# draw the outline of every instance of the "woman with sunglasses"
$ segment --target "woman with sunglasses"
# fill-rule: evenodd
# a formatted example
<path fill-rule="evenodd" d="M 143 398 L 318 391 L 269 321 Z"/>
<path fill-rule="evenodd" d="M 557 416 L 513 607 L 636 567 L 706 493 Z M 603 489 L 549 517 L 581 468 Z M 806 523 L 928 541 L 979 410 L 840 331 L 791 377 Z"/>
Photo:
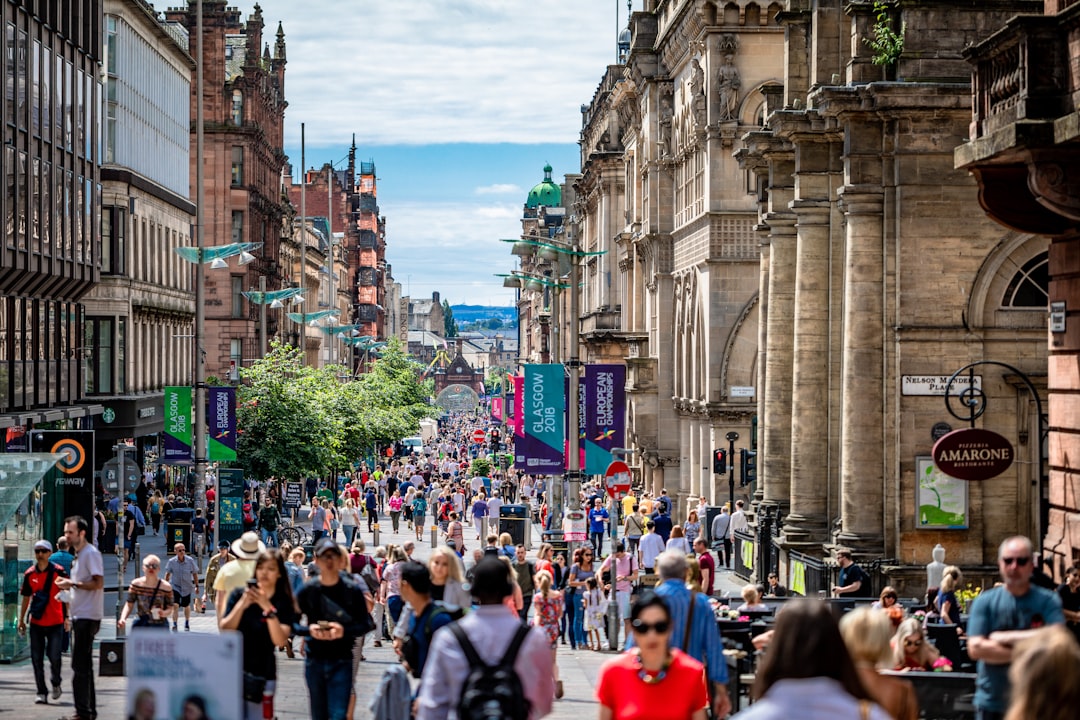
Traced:
<path fill-rule="evenodd" d="M 940 655 L 939 651 L 926 639 L 921 622 L 915 618 L 909 618 L 900 623 L 892 641 L 894 666 L 894 670 L 907 670 L 932 671 Z"/>
<path fill-rule="evenodd" d="M 570 595 L 567 604 L 567 610 L 571 620 L 571 643 L 572 649 L 588 646 L 584 625 L 584 619 L 585 611 L 581 602 L 586 592 L 586 581 L 596 575 L 593 564 L 593 550 L 590 546 L 576 549 L 574 555 L 574 563 L 568 572 L 567 588 Z"/>
<path fill-rule="evenodd" d="M 703 664 L 678 650 L 670 648 L 671 618 L 666 602 L 652 591 L 646 591 L 631 606 L 631 627 L 635 644 L 633 649 L 606 662 L 600 670 L 597 685 L 597 698 L 600 704 L 599 720 L 629 720 L 638 718 L 652 720 L 705 720 L 709 700 Z"/>
<path fill-rule="evenodd" d="M 172 604 L 173 593 L 171 584 L 160 578 L 160 560 L 157 555 L 146 555 L 142 562 L 144 575 L 136 578 L 130 584 L 126 603 L 117 622 L 117 628 L 124 628 L 130 615 L 134 611 L 137 617 L 131 627 L 147 627 L 168 630 L 168 617 Z"/>

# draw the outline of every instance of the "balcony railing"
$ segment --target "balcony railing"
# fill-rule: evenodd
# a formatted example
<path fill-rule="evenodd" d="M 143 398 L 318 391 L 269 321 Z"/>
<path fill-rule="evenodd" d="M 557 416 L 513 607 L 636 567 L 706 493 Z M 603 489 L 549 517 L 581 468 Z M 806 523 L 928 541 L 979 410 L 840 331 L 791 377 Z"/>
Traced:
<path fill-rule="evenodd" d="M 621 330 L 621 313 L 616 309 L 603 309 L 583 315 L 581 321 L 581 333 L 587 336 L 590 334 L 598 332 L 609 332 Z"/>

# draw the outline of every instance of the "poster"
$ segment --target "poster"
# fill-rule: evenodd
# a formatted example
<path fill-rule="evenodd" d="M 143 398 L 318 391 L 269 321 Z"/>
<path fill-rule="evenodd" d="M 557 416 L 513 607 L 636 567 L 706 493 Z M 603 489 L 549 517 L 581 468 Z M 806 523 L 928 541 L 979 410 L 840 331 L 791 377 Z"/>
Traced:
<path fill-rule="evenodd" d="M 529 364 L 525 366 L 524 385 L 523 438 L 515 445 L 519 458 L 523 456 L 526 471 L 535 474 L 562 474 L 564 467 L 565 419 L 566 398 L 564 366 L 560 364 Z"/>
<path fill-rule="evenodd" d="M 232 461 L 236 459 L 236 388 L 228 386 L 214 386 L 208 388 L 207 413 L 208 441 L 207 446 L 209 461 Z"/>
<path fill-rule="evenodd" d="M 283 503 L 285 508 L 290 508 L 297 509 L 301 507 L 302 501 L 302 493 L 303 487 L 301 483 L 295 482 L 286 482 L 284 485 L 284 490 Z"/>
<path fill-rule="evenodd" d="M 916 461 L 916 527 L 920 529 L 966 529 L 968 525 L 968 491 L 967 482 L 945 475 L 934 464 L 931 456 L 917 456 Z"/>
<path fill-rule="evenodd" d="M 804 561 L 798 560 L 792 560 L 791 565 L 791 576 L 789 586 L 790 590 L 795 594 L 801 596 L 806 596 L 806 566 Z"/>
<path fill-rule="evenodd" d="M 32 430 L 30 434 L 30 451 L 36 453 L 57 453 L 63 456 L 42 480 L 41 489 L 43 493 L 43 530 L 45 537 L 54 538 L 63 533 L 63 518 L 78 515 L 88 519 L 93 516 L 94 504 L 95 432 L 91 430 Z"/>
<path fill-rule="evenodd" d="M 165 464 L 188 464 L 192 462 L 192 388 L 184 386 L 167 386 L 164 390 L 164 416 L 163 451 L 161 462 Z"/>
<path fill-rule="evenodd" d="M 223 631 L 219 634 L 185 633 L 173 634 L 152 630 L 134 630 L 126 641 L 125 666 L 127 681 L 127 716 L 171 720 L 189 717 L 203 717 L 218 720 L 240 720 L 244 717 L 242 698 L 242 635 L 233 631 Z"/>
<path fill-rule="evenodd" d="M 562 528 L 564 535 L 564 540 L 568 542 L 586 542 L 588 539 L 586 517 L 584 511 L 567 509 L 564 514 Z"/>
<path fill-rule="evenodd" d="M 625 428 L 625 392 L 626 374 L 625 365 L 603 365 L 586 365 L 584 377 L 584 396 L 585 418 L 584 429 L 585 473 L 592 475 L 603 474 L 610 463 L 617 459 L 610 450 L 624 446 Z"/>
<path fill-rule="evenodd" d="M 243 515 L 242 510 L 244 487 L 243 470 L 231 468 L 218 468 L 218 484 L 217 499 L 220 522 L 219 531 L 219 539 L 231 542 L 239 538 L 243 532 Z"/>

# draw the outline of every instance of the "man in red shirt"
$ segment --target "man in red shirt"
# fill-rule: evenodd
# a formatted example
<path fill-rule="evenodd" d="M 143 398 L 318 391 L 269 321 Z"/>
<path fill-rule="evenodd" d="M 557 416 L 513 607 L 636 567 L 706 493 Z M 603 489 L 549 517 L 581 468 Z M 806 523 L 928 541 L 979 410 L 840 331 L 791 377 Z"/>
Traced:
<path fill-rule="evenodd" d="M 695 539 L 694 545 L 694 549 L 698 556 L 698 562 L 701 570 L 702 580 L 702 592 L 710 596 L 714 593 L 714 583 L 716 572 L 716 564 L 709 551 L 707 544 L 703 538 L 700 536 Z"/>
<path fill-rule="evenodd" d="M 54 549 L 47 540 L 38 540 L 34 546 L 36 563 L 25 571 L 21 592 L 23 598 L 18 623 L 18 632 L 24 635 L 26 631 L 26 619 L 29 612 L 31 658 L 37 689 L 35 704 L 47 704 L 48 690 L 45 680 L 44 661 L 47 654 L 51 667 L 52 699 L 57 700 L 61 694 L 61 659 L 63 635 L 67 623 L 66 606 L 55 598 L 60 589 L 55 585 L 56 578 L 68 577 L 62 567 L 48 560 Z M 34 604 L 39 613 L 30 612 L 32 598 L 40 592 L 45 601 Z"/>

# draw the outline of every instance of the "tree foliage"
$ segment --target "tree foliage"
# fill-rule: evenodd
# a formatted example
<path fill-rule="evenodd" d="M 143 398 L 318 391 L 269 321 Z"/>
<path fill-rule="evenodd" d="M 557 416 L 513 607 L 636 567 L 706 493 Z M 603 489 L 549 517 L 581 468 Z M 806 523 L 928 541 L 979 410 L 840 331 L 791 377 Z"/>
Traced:
<path fill-rule="evenodd" d="M 444 299 L 442 304 L 444 323 L 444 337 L 455 337 L 459 335 L 459 329 L 454 317 L 452 309 L 448 301 Z"/>
<path fill-rule="evenodd" d="M 872 62 L 877 65 L 892 66 L 899 60 L 903 52 L 904 46 L 905 25 L 901 25 L 899 32 L 894 31 L 894 21 L 892 15 L 891 2 L 877 1 L 873 6 L 875 21 L 872 27 L 873 37 L 863 39 L 866 45 L 873 51 Z"/>
<path fill-rule="evenodd" d="M 409 360 L 395 339 L 386 346 L 367 374 L 354 381 L 341 381 L 352 374 L 346 366 L 314 368 L 303 365 L 299 349 L 275 342 L 266 357 L 241 370 L 243 382 L 238 391 L 238 459 L 248 474 L 258 478 L 297 478 L 309 475 L 321 475 L 334 468 L 346 467 L 371 452 L 376 445 L 384 445 L 419 432 L 419 420 L 438 412 L 428 403 L 429 389 L 418 378 L 418 366 Z"/>

